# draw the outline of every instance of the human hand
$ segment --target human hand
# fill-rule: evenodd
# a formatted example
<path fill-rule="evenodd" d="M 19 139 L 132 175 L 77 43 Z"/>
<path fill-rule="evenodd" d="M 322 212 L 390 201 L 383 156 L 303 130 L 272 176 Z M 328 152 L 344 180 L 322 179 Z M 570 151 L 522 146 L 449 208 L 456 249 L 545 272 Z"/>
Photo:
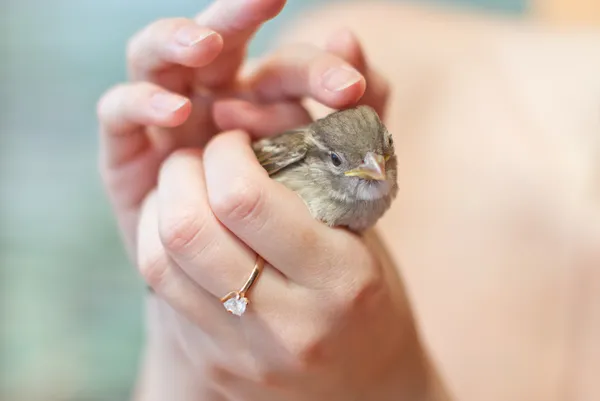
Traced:
<path fill-rule="evenodd" d="M 100 100 L 98 109 L 101 131 L 100 170 L 130 255 L 135 259 L 135 231 L 141 202 L 155 185 L 159 166 L 167 155 L 180 147 L 200 147 L 222 127 L 237 125 L 253 132 L 273 133 L 280 129 L 309 121 L 308 113 L 300 106 L 299 99 L 309 96 L 330 107 L 339 108 L 356 103 L 359 99 L 382 110 L 388 86 L 367 69 L 357 43 L 345 33 L 333 41 L 329 52 L 306 46 L 291 46 L 272 55 L 251 75 L 243 78 L 238 75 L 249 39 L 262 23 L 278 14 L 285 0 L 218 0 L 192 20 L 182 18 L 161 20 L 153 23 L 134 36 L 128 47 L 128 65 L 131 81 L 111 89 Z M 361 72 L 374 76 L 372 88 L 365 92 L 365 78 Z"/>
<path fill-rule="evenodd" d="M 221 134 L 212 139 L 204 150 L 180 150 L 170 156 L 161 169 L 157 191 L 151 193 L 142 209 L 138 233 L 138 265 L 142 274 L 160 299 L 160 322 L 189 364 L 197 397 L 208 400 L 210 391 L 218 399 L 271 400 L 397 400 L 400 394 L 420 396 L 425 380 L 413 323 L 394 267 L 379 249 L 376 254 L 368 248 L 378 245 L 368 236 L 364 239 L 341 229 L 331 229 L 314 219 L 298 196 L 270 178 L 256 160 L 247 133 L 234 131 Z M 249 293 L 250 305 L 240 318 L 227 313 L 220 302 L 221 297 L 242 285 L 252 269 L 258 252 L 268 263 Z"/>

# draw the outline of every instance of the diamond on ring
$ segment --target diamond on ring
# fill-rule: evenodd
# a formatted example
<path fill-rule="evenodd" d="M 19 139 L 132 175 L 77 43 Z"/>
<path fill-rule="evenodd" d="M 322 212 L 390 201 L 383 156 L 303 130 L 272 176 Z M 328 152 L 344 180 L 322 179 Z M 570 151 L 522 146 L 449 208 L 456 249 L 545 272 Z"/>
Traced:
<path fill-rule="evenodd" d="M 242 296 L 237 292 L 234 297 L 227 299 L 223 304 L 223 305 L 227 311 L 237 316 L 242 316 L 246 310 L 248 304 L 248 300 L 246 297 Z"/>
<path fill-rule="evenodd" d="M 228 312 L 237 316 L 242 316 L 245 312 L 249 303 L 249 299 L 245 296 L 260 274 L 264 266 L 264 260 L 261 256 L 257 255 L 255 266 L 246 282 L 240 290 L 231 292 L 221 299 L 221 301 L 224 307 Z"/>

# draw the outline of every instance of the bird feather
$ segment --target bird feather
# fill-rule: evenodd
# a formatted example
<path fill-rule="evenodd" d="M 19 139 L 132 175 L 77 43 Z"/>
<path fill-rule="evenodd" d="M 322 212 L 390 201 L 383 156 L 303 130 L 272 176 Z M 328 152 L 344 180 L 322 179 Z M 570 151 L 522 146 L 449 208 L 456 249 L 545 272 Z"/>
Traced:
<path fill-rule="evenodd" d="M 308 150 L 308 146 L 306 142 L 306 129 L 299 129 L 297 130 L 287 131 L 274 137 L 263 139 L 253 143 L 253 149 L 258 160 L 262 167 L 267 171 L 270 176 L 287 167 L 304 159 Z"/>

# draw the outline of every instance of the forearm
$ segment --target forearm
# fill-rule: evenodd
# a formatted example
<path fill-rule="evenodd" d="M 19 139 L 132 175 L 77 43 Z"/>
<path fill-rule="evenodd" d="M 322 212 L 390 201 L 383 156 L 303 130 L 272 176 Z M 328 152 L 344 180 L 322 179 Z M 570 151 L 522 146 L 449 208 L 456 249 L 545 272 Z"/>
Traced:
<path fill-rule="evenodd" d="M 394 369 L 386 370 L 387 374 L 376 387 L 377 391 L 364 399 L 387 401 L 401 401 L 405 400 L 416 401 L 447 401 L 454 400 L 442 379 L 437 368 L 433 362 L 424 346 L 414 320 L 413 311 L 407 294 L 401 284 L 395 295 L 395 301 L 403 316 L 405 316 L 396 323 L 405 328 L 401 341 L 401 348 L 399 352 L 402 357 L 398 359 Z M 364 240 L 373 253 L 377 255 L 384 271 L 385 279 L 389 282 L 401 279 L 402 274 L 398 270 L 398 263 L 390 252 L 384 240 L 386 233 L 379 230 L 371 230 L 364 234 Z"/>
<path fill-rule="evenodd" d="M 445 385 L 441 379 L 435 367 L 421 350 L 415 349 L 411 351 L 407 351 L 397 369 L 389 373 L 382 381 L 378 387 L 362 399 L 368 400 L 389 401 L 454 401 Z"/>
<path fill-rule="evenodd" d="M 186 401 L 203 401 L 209 399 L 204 396 L 205 394 L 194 382 L 193 378 L 189 370 L 184 367 L 181 360 L 175 353 L 170 351 L 163 346 L 146 346 L 145 352 L 140 369 L 140 373 L 133 401 L 165 401 L 169 400 Z"/>

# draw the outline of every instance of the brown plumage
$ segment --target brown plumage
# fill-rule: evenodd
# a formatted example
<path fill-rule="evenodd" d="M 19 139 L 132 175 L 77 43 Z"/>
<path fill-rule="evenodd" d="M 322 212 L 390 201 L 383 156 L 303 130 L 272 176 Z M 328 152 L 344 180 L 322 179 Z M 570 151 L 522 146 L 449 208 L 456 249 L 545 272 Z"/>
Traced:
<path fill-rule="evenodd" d="M 397 164 L 392 137 L 373 109 L 367 106 L 361 106 L 354 108 L 335 112 L 305 127 L 285 132 L 276 136 L 256 141 L 253 146 L 257 159 L 271 177 L 297 193 L 305 202 L 313 217 L 331 226 L 343 226 L 359 232 L 371 227 L 389 208 L 397 192 Z"/>

